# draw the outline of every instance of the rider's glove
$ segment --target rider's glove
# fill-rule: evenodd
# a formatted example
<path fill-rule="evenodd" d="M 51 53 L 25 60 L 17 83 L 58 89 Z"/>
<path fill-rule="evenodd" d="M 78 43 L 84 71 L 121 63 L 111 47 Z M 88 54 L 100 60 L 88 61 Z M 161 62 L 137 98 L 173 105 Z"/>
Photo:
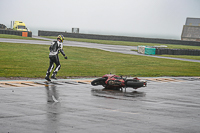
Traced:
<path fill-rule="evenodd" d="M 63 57 L 66 59 L 67 59 L 67 56 Z"/>

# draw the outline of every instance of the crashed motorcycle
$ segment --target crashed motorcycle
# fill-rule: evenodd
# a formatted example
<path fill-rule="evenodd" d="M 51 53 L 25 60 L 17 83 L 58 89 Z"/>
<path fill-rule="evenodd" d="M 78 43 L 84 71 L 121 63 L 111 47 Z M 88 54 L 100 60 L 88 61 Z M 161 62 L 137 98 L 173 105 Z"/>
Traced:
<path fill-rule="evenodd" d="M 134 89 L 137 89 L 141 87 L 145 87 L 147 86 L 147 82 L 139 79 L 137 78 L 130 79 L 124 78 L 121 76 L 116 75 L 112 74 L 107 74 L 103 76 L 101 77 L 103 78 L 99 78 L 92 81 L 91 84 L 92 85 L 94 86 L 101 85 L 107 89 L 120 89 L 130 87 Z"/>

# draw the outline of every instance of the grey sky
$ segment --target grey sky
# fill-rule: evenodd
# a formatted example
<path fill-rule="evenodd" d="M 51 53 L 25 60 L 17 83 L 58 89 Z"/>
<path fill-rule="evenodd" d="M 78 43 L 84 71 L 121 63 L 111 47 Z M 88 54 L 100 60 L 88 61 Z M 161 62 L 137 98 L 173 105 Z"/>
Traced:
<path fill-rule="evenodd" d="M 110 34 L 117 35 L 125 35 L 139 37 L 167 38 L 174 39 L 180 39 L 182 31 L 183 26 L 185 23 L 187 17 L 200 18 L 200 0 L 58 0 L 60 1 L 54 0 L 0 0 L 0 23 L 4 24 L 8 27 L 10 27 L 10 22 L 14 20 L 23 21 L 30 30 L 37 34 L 37 30 L 45 30 L 66 31 L 71 32 L 71 28 L 76 27 L 80 28 L 80 32 L 83 33 Z"/>

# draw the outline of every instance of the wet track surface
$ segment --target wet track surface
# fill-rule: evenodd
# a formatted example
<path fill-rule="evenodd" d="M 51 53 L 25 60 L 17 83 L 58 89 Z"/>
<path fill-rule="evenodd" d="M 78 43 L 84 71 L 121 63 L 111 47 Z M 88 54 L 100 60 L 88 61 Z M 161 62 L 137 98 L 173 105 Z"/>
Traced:
<path fill-rule="evenodd" d="M 148 81 L 147 87 L 140 88 L 136 91 L 130 87 L 123 91 L 111 90 L 106 90 L 99 86 L 92 86 L 89 84 L 91 79 L 75 81 L 71 80 L 59 80 L 49 84 L 45 84 L 44 80 L 34 81 L 1 81 L 0 86 L 0 104 L 1 108 L 0 115 L 0 132 L 5 133 L 25 133 L 29 132 L 34 133 L 42 132 L 47 133 L 60 133 L 64 132 L 77 133 L 88 133 L 92 132 L 99 133 L 115 132 L 119 133 L 124 132 L 145 133 L 149 132 L 156 133 L 167 133 L 171 132 L 186 133 L 196 133 L 200 132 L 200 126 L 199 128 L 200 118 L 200 77 L 194 77 L 187 78 L 183 77 L 180 77 L 178 78 L 142 78 Z"/>

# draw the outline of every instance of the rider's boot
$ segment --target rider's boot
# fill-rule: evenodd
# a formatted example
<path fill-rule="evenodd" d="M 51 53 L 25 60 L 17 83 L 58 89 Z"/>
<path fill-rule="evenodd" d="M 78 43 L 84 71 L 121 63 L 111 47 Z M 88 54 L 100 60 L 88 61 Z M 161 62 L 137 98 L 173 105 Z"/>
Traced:
<path fill-rule="evenodd" d="M 48 72 L 47 71 L 45 78 L 47 81 L 51 81 L 49 78 L 50 73 Z"/>
<path fill-rule="evenodd" d="M 57 80 L 56 76 L 57 72 L 53 72 L 52 76 L 51 77 L 52 79 L 56 79 Z"/>

